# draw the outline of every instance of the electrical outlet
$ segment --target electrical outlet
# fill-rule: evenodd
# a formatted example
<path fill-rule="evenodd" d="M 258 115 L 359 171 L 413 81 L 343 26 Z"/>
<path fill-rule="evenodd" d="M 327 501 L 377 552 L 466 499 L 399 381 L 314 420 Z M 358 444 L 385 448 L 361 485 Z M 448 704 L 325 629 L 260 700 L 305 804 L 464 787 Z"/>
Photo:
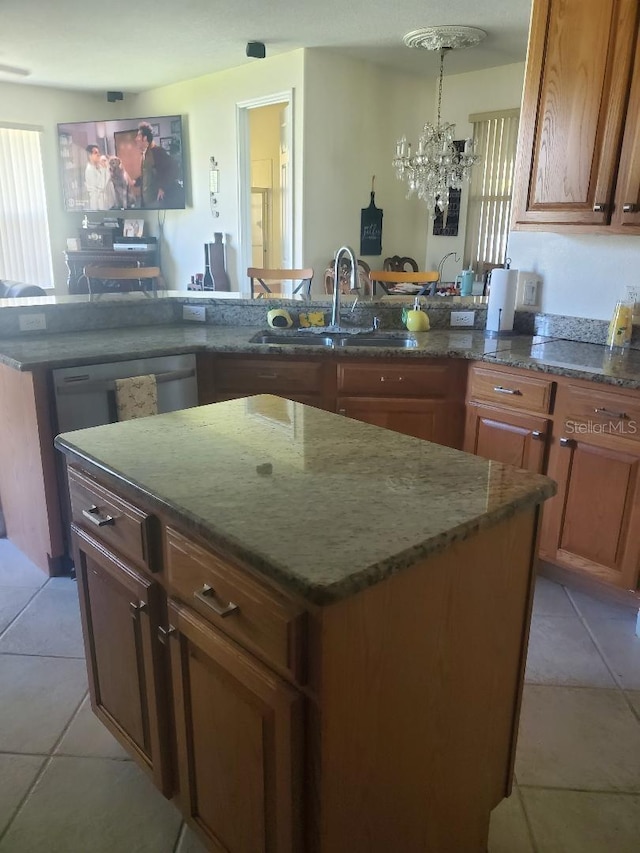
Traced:
<path fill-rule="evenodd" d="M 46 318 L 44 313 L 34 313 L 30 314 L 20 314 L 18 318 L 19 320 L 19 327 L 20 331 L 35 331 L 46 330 Z"/>
<path fill-rule="evenodd" d="M 206 321 L 206 306 L 190 305 L 183 305 L 183 320 L 191 321 L 204 322 Z"/>
<path fill-rule="evenodd" d="M 475 311 L 452 311 L 450 315 L 450 323 L 451 327 L 474 327 Z"/>
<path fill-rule="evenodd" d="M 640 302 L 640 285 L 626 285 L 625 290 L 625 294 L 624 298 L 628 301 L 636 303 Z"/>

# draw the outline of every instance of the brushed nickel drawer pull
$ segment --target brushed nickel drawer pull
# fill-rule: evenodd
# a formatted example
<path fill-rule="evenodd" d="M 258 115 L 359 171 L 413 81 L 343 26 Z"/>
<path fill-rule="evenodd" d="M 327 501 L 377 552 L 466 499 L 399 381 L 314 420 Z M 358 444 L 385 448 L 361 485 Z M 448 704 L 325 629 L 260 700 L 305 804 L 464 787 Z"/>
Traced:
<path fill-rule="evenodd" d="M 402 375 L 395 377 L 387 377 L 383 374 L 380 378 L 381 383 L 382 382 L 389 381 L 395 381 L 400 382 L 404 381 L 404 377 Z"/>
<path fill-rule="evenodd" d="M 262 373 L 257 375 L 257 379 L 273 380 L 277 379 L 279 375 L 278 373 Z"/>
<path fill-rule="evenodd" d="M 167 640 L 170 636 L 176 632 L 175 626 L 168 625 L 167 629 L 161 626 L 158 627 L 158 640 L 164 645 L 166 646 Z"/>
<path fill-rule="evenodd" d="M 494 392 L 499 393 L 518 396 L 522 396 L 522 392 L 518 389 L 514 389 L 506 388 L 500 385 L 493 387 Z"/>
<path fill-rule="evenodd" d="M 593 212 L 602 213 L 606 212 L 606 205 L 602 203 L 594 203 L 593 208 Z"/>
<path fill-rule="evenodd" d="M 604 407 L 597 407 L 594 409 L 594 413 L 599 414 L 605 414 L 621 420 L 630 418 L 626 412 L 615 412 L 608 409 Z"/>
<path fill-rule="evenodd" d="M 560 446 L 563 447 L 569 448 L 573 448 L 577 445 L 574 439 L 565 438 L 561 438 L 559 442 Z"/>
<path fill-rule="evenodd" d="M 88 510 L 82 510 L 82 516 L 96 526 L 101 527 L 109 525 L 115 525 L 115 518 L 109 515 L 102 515 L 99 509 L 96 505 L 92 505 Z"/>
<path fill-rule="evenodd" d="M 638 204 L 632 203 L 624 203 L 623 206 L 623 213 L 637 213 L 640 208 Z"/>
<path fill-rule="evenodd" d="M 137 620 L 140 612 L 146 611 L 147 607 L 146 603 L 143 601 L 138 602 L 130 602 L 129 606 L 130 612 L 132 619 Z"/>
<path fill-rule="evenodd" d="M 203 584 L 202 590 L 194 592 L 194 597 L 213 610 L 220 617 L 225 618 L 234 613 L 239 611 L 239 606 L 230 601 L 227 605 L 219 605 L 215 598 L 216 594 L 214 589 L 209 584 Z"/>
<path fill-rule="evenodd" d="M 544 440 L 546 439 L 546 435 L 543 431 L 534 430 L 531 434 L 532 438 L 538 440 Z"/>

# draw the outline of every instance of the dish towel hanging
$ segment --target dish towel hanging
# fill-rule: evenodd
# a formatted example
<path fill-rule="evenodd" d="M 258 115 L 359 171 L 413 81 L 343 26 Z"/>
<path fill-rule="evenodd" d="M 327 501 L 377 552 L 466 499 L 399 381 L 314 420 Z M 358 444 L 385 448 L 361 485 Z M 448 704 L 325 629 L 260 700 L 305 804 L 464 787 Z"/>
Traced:
<path fill-rule="evenodd" d="M 133 377 L 114 380 L 118 421 L 122 421 L 158 414 L 156 378 L 154 374 Z"/>

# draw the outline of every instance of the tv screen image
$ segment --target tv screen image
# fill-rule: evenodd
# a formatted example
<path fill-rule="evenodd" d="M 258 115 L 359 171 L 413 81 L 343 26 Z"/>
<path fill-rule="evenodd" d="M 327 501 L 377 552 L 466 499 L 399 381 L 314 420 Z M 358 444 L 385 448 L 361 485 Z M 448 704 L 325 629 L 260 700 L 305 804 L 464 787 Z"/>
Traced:
<path fill-rule="evenodd" d="M 181 209 L 185 208 L 184 165 L 181 115 L 67 123 L 58 124 L 59 155 L 63 186 L 64 206 L 66 211 L 94 211 L 140 209 Z"/>

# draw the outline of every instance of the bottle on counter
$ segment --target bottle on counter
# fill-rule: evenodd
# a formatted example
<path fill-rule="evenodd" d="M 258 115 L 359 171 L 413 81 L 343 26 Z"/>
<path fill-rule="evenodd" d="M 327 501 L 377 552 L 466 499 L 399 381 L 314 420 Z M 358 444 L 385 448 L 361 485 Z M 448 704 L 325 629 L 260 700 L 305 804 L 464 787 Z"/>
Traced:
<path fill-rule="evenodd" d="M 619 300 L 616 305 L 609 325 L 606 344 L 610 347 L 615 348 L 623 348 L 629 346 L 631 340 L 633 316 L 633 304 L 625 300 Z"/>
<path fill-rule="evenodd" d="M 213 277 L 211 272 L 209 244 L 205 242 L 204 250 L 205 248 L 205 271 L 203 281 L 203 289 L 211 291 L 215 290 Z"/>

